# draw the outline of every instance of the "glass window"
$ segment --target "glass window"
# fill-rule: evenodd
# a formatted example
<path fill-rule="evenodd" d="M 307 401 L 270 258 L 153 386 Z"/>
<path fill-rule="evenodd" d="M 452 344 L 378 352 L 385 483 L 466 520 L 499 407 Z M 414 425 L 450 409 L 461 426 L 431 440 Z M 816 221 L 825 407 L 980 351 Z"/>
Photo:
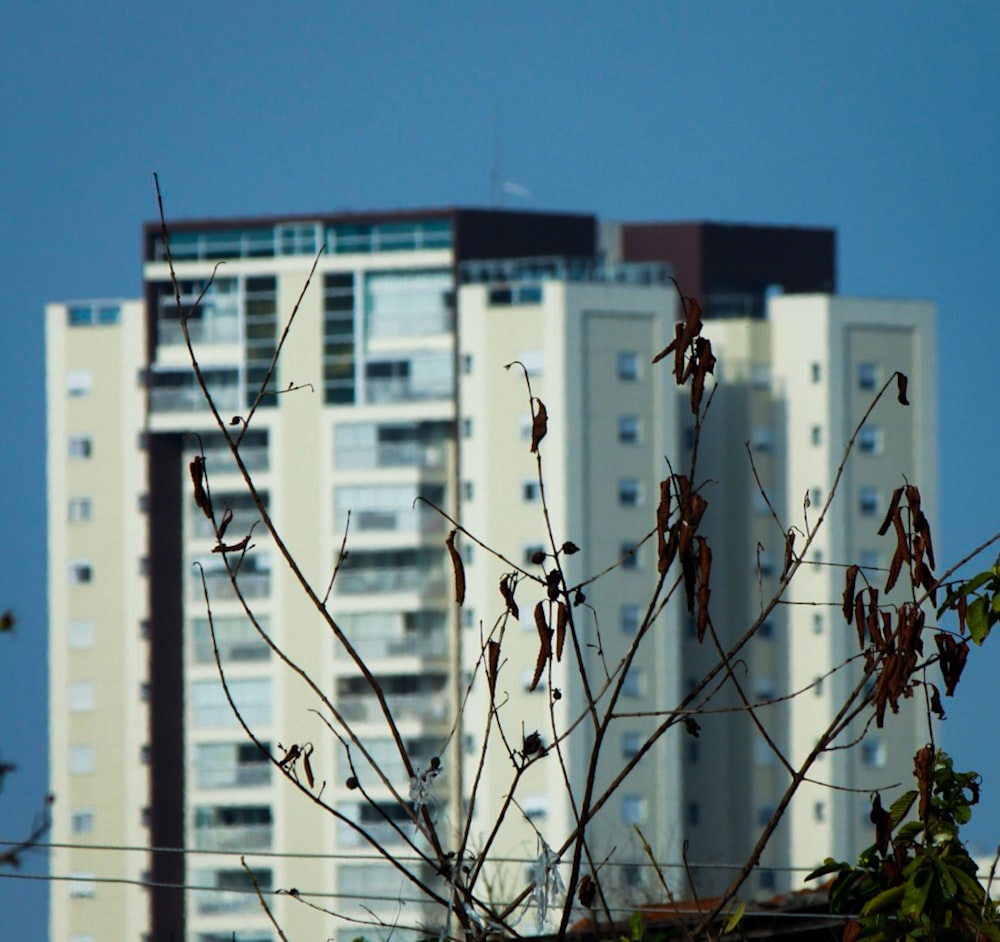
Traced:
<path fill-rule="evenodd" d="M 72 712 L 91 712 L 95 707 L 96 689 L 95 684 L 88 682 L 77 682 L 69 685 L 67 699 L 68 708 Z"/>
<path fill-rule="evenodd" d="M 771 767 L 777 764 L 777 758 L 774 752 L 768 743 L 764 739 L 756 738 L 753 744 L 753 755 L 754 765 L 759 768 Z"/>
<path fill-rule="evenodd" d="M 769 619 L 761 623 L 755 637 L 763 639 L 771 639 L 774 634 L 774 626 L 772 621 Z"/>
<path fill-rule="evenodd" d="M 824 679 L 822 676 L 815 676 L 813 683 L 813 692 L 815 697 L 822 697 L 823 693 Z"/>
<path fill-rule="evenodd" d="M 69 522 L 85 522 L 91 520 L 92 510 L 91 498 L 79 496 L 68 499 L 68 518 Z"/>
<path fill-rule="evenodd" d="M 776 810 L 774 806 L 766 803 L 757 805 L 755 812 L 755 819 L 758 827 L 765 827 L 769 822 L 773 816 Z"/>
<path fill-rule="evenodd" d="M 93 874 L 77 873 L 70 874 L 69 889 L 69 895 L 71 899 L 93 899 L 96 895 L 96 890 Z"/>
<path fill-rule="evenodd" d="M 869 486 L 862 486 L 858 492 L 858 509 L 860 514 L 864 516 L 874 516 L 879 514 L 881 503 L 879 489 Z"/>
<path fill-rule="evenodd" d="M 862 549 L 859 554 L 859 566 L 864 569 L 878 569 L 883 568 L 884 560 L 882 553 L 874 549 Z"/>
<path fill-rule="evenodd" d="M 619 416 L 618 421 L 618 441 L 623 444 L 638 444 L 641 440 L 641 425 L 639 416 L 631 414 Z"/>
<path fill-rule="evenodd" d="M 67 631 L 67 636 L 68 648 L 76 650 L 87 649 L 93 646 L 94 634 L 94 626 L 92 622 L 83 620 L 74 620 L 69 623 Z"/>
<path fill-rule="evenodd" d="M 69 437 L 68 442 L 68 455 L 70 459 L 85 459 L 91 457 L 93 449 L 91 435 L 75 434 Z"/>
<path fill-rule="evenodd" d="M 90 370 L 84 369 L 75 369 L 67 372 L 66 376 L 67 392 L 70 397 L 81 397 L 89 394 L 92 387 L 92 375 Z"/>
<path fill-rule="evenodd" d="M 826 807 L 824 802 L 819 801 L 814 803 L 813 810 L 813 816 L 815 821 L 820 822 L 824 822 L 826 819 Z"/>
<path fill-rule="evenodd" d="M 619 550 L 619 558 L 621 561 L 621 568 L 627 570 L 631 570 L 639 568 L 639 557 L 641 548 L 630 543 L 626 542 L 621 544 Z"/>
<path fill-rule="evenodd" d="M 533 502 L 539 500 L 540 496 L 540 488 L 537 479 L 525 479 L 522 483 L 522 499 L 527 502 Z"/>
<path fill-rule="evenodd" d="M 814 613 L 812 618 L 813 626 L 813 634 L 822 634 L 824 625 L 822 613 Z"/>
<path fill-rule="evenodd" d="M 638 667 L 633 663 L 625 676 L 624 682 L 622 685 L 622 695 L 630 697 L 639 697 L 643 695 L 644 689 L 644 677 L 642 669 Z"/>
<path fill-rule="evenodd" d="M 883 449 L 883 437 L 882 428 L 866 425 L 860 431 L 857 442 L 859 451 L 863 454 L 880 454 Z"/>
<path fill-rule="evenodd" d="M 759 575 L 765 577 L 773 575 L 775 571 L 774 557 L 768 550 L 759 548 L 756 557 L 756 562 Z"/>
<path fill-rule="evenodd" d="M 756 426 L 752 429 L 751 438 L 751 442 L 753 449 L 763 452 L 770 452 L 773 448 L 773 430 L 768 426 Z"/>
<path fill-rule="evenodd" d="M 812 445 L 820 445 L 822 441 L 822 428 L 818 423 L 811 426 L 810 435 L 810 440 Z"/>
<path fill-rule="evenodd" d="M 221 743 L 213 742 L 196 744 L 194 756 L 195 787 L 203 789 L 261 787 L 271 784 L 272 762 L 253 742 L 231 742 Z"/>
<path fill-rule="evenodd" d="M 619 505 L 627 507 L 636 507 L 640 505 L 641 501 L 641 488 L 639 480 L 634 478 L 621 478 L 618 483 L 618 499 Z"/>
<path fill-rule="evenodd" d="M 451 311 L 448 302 L 453 277 L 449 271 L 420 270 L 370 273 L 365 278 L 366 338 L 393 338 L 430 335 L 447 333 L 452 327 Z"/>
<path fill-rule="evenodd" d="M 540 544 L 530 544 L 525 546 L 523 555 L 524 565 L 538 565 L 542 564 L 547 556 L 546 548 Z"/>
<path fill-rule="evenodd" d="M 521 806 L 527 818 L 532 821 L 543 821 L 548 817 L 549 809 L 549 797 L 546 795 L 526 795 L 520 801 Z"/>
<path fill-rule="evenodd" d="M 816 383 L 820 382 L 822 372 L 820 363 L 813 361 L 810 366 L 811 383 Z"/>
<path fill-rule="evenodd" d="M 544 371 L 544 352 L 541 350 L 527 350 L 520 353 L 516 359 L 522 363 L 526 372 L 529 377 L 534 377 L 542 375 Z"/>
<path fill-rule="evenodd" d="M 857 378 L 858 382 L 858 389 L 865 391 L 874 391 L 880 384 L 880 371 L 878 365 L 872 362 L 860 362 L 858 366 Z"/>
<path fill-rule="evenodd" d="M 69 750 L 69 770 L 71 774 L 86 774 L 93 773 L 95 769 L 96 759 L 96 754 L 94 746 L 84 745 L 71 746 Z"/>
<path fill-rule="evenodd" d="M 769 389 L 771 380 L 771 372 L 769 364 L 763 363 L 754 363 L 751 368 L 751 383 L 754 388 L 761 389 Z"/>
<path fill-rule="evenodd" d="M 69 584 L 73 586 L 87 584 L 91 583 L 93 578 L 93 569 L 90 561 L 77 560 L 69 562 Z"/>
<path fill-rule="evenodd" d="M 244 615 L 230 616 L 214 615 L 212 622 L 220 658 L 225 663 L 229 661 L 249 662 L 269 660 L 271 650 L 248 618 Z M 192 621 L 193 654 L 195 663 L 214 664 L 215 659 L 212 641 L 212 634 L 208 619 L 199 617 Z M 258 615 L 257 622 L 263 631 L 270 632 L 270 618 L 265 615 Z"/>
<path fill-rule="evenodd" d="M 190 686 L 192 718 L 193 726 L 200 728 L 230 728 L 238 725 L 220 681 L 216 678 L 193 682 Z M 242 678 L 228 681 L 228 686 L 234 702 L 246 723 L 251 727 L 268 725 L 271 721 L 271 682 L 269 678 Z"/>
<path fill-rule="evenodd" d="M 639 629 L 641 620 L 641 615 L 639 605 L 630 603 L 621 606 L 620 611 L 620 625 L 622 632 L 629 635 L 633 635 L 637 633 Z"/>
<path fill-rule="evenodd" d="M 621 351 L 617 354 L 616 367 L 617 376 L 620 380 L 627 381 L 635 381 L 639 379 L 639 358 L 637 353 L 633 351 Z"/>
<path fill-rule="evenodd" d="M 625 795 L 622 799 L 622 821 L 626 824 L 636 825 L 641 824 L 645 821 L 646 815 L 646 801 L 642 796 L 634 795 Z"/>
<path fill-rule="evenodd" d="M 91 834 L 94 829 L 95 817 L 93 810 L 85 810 L 80 809 L 71 811 L 70 816 L 70 833 L 75 836 Z"/>
<path fill-rule="evenodd" d="M 621 742 L 622 758 L 629 761 L 639 753 L 642 743 L 642 738 L 640 733 L 632 731 L 623 733 Z"/>
<path fill-rule="evenodd" d="M 861 757 L 863 765 L 874 768 L 884 768 L 887 762 L 887 749 L 885 741 L 877 737 L 869 736 L 862 741 L 861 746 Z"/>
<path fill-rule="evenodd" d="M 700 806 L 698 802 L 693 801 L 688 803 L 686 810 L 686 815 L 687 823 L 692 826 L 698 826 L 700 823 Z"/>

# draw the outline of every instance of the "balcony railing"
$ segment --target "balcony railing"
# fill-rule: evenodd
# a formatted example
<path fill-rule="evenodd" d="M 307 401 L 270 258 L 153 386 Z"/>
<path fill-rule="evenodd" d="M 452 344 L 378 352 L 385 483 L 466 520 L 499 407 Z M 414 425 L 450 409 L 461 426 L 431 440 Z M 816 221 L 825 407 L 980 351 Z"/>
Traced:
<path fill-rule="evenodd" d="M 367 660 L 400 657 L 422 657 L 433 658 L 446 656 L 448 640 L 446 631 L 441 629 L 430 631 L 410 631 L 391 637 L 366 636 L 362 634 L 356 635 L 348 630 L 351 643 L 362 659 Z M 349 660 L 345 650 L 338 645 L 335 656 L 339 660 Z"/>
<path fill-rule="evenodd" d="M 271 764 L 267 762 L 237 765 L 219 766 L 203 766 L 195 768 L 195 782 L 197 787 L 203 789 L 261 787 L 269 785 L 271 781 Z"/>
<path fill-rule="evenodd" d="M 195 828 L 195 849 L 206 851 L 233 852 L 270 850 L 273 839 L 273 824 L 253 824 L 224 827 Z"/>
<path fill-rule="evenodd" d="M 384 698 L 395 721 L 399 721 L 412 719 L 427 722 L 442 722 L 448 719 L 447 695 L 442 691 L 434 693 L 388 695 Z M 345 719 L 356 722 L 383 722 L 384 718 L 377 699 L 373 696 L 352 695 L 354 696 L 339 698 L 338 708 Z"/>
<path fill-rule="evenodd" d="M 271 572 L 255 572 L 240 572 L 237 577 L 238 584 L 245 598 L 250 599 L 260 599 L 268 597 L 271 592 Z M 228 573 L 217 571 L 204 572 L 205 586 L 210 595 L 220 594 L 225 599 L 231 598 L 228 593 L 232 593 L 232 587 Z M 189 581 L 190 600 L 195 601 L 203 600 L 203 591 L 200 579 L 194 578 Z"/>
<path fill-rule="evenodd" d="M 189 412 L 207 410 L 205 399 L 200 389 L 194 386 L 186 387 L 158 387 L 154 385 L 150 392 L 150 411 L 155 412 Z M 233 412 L 240 409 L 240 386 L 236 384 L 217 384 L 210 387 L 210 391 L 218 409 L 224 412 Z"/>
<path fill-rule="evenodd" d="M 451 377 L 435 382 L 416 382 L 407 377 L 367 379 L 365 385 L 367 401 L 374 404 L 381 403 L 419 401 L 446 399 L 451 396 L 453 383 Z"/>
<path fill-rule="evenodd" d="M 429 570 L 425 567 L 414 566 L 390 569 L 374 568 L 344 569 L 337 575 L 336 588 L 342 594 L 358 594 L 362 593 L 420 591 L 426 595 L 439 594 L 445 590 L 445 578 L 444 571 L 439 569 Z"/>

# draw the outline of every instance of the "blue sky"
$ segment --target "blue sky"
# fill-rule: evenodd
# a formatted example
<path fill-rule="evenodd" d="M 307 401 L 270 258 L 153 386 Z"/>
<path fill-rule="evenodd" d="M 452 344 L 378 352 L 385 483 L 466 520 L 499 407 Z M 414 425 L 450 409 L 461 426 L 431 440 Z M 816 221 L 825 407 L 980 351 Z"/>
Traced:
<path fill-rule="evenodd" d="M 939 305 L 942 519 L 935 525 L 940 557 L 950 559 L 1000 526 L 998 493 L 1000 376 L 992 354 L 1000 345 L 995 261 L 1000 243 L 1000 71 L 996 54 L 1000 9 L 996 3 L 856 2 L 467 3 L 190 3 L 7 3 L 0 14 L 0 236 L 3 486 L 0 492 L 0 608 L 13 605 L 22 622 L 14 638 L 0 638 L 0 755 L 21 765 L 0 796 L 0 839 L 19 836 L 46 788 L 43 304 L 50 299 L 138 295 L 140 224 L 155 213 L 151 173 L 160 172 L 170 213 L 175 217 L 489 203 L 495 115 L 501 114 L 503 174 L 531 190 L 530 208 L 596 211 L 606 217 L 821 224 L 839 229 L 839 283 L 842 293 L 933 298 Z M 993 705 L 1000 638 L 975 655 L 944 732 L 959 768 L 978 767 L 985 775 L 984 801 L 972 833 L 988 846 L 1000 840 L 1000 754 L 992 754 L 982 719 Z M 44 884 L 0 879 L 0 907 L 11 938 L 43 938 Z"/>

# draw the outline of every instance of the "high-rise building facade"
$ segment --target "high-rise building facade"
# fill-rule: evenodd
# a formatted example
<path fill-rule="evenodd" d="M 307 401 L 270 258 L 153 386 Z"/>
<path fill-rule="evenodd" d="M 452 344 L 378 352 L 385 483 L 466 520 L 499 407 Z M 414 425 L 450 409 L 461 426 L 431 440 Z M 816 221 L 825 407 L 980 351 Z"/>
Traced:
<path fill-rule="evenodd" d="M 236 430 L 255 408 L 239 449 L 284 542 L 380 684 L 415 768 L 443 761 L 441 815 L 466 807 L 475 782 L 473 837 L 485 831 L 512 782 L 509 755 L 492 747 L 478 776 L 479 721 L 488 705 L 483 673 L 469 691 L 459 736 L 452 733 L 485 637 L 503 607 L 496 586 L 509 561 L 533 573 L 532 554 L 549 550 L 524 376 L 551 416 L 543 449 L 545 501 L 554 535 L 581 548 L 566 565 L 575 578 L 626 562 L 589 589 L 584 657 L 595 668 L 615 664 L 632 640 L 656 573 L 655 547 L 634 548 L 652 525 L 666 461 L 685 467 L 694 431 L 685 395 L 650 357 L 672 338 L 678 303 L 670 272 L 704 302 L 722 374 L 699 446 L 716 561 L 712 616 L 725 640 L 740 636 L 776 588 L 783 537 L 751 475 L 745 440 L 778 519 L 802 527 L 802 497 L 822 505 L 865 399 L 897 368 L 913 377 L 914 405 L 902 416 L 881 405 L 859 439 L 856 457 L 788 601 L 839 600 L 844 559 L 880 568 L 879 510 L 903 472 L 921 484 L 933 509 L 935 448 L 933 311 L 928 304 L 855 300 L 834 296 L 833 232 L 753 227 L 606 224 L 590 216 L 437 209 L 429 212 L 174 223 L 170 243 L 183 309 L 201 300 L 188 325 L 207 386 Z M 143 301 L 59 304 L 48 309 L 52 789 L 58 796 L 52 870 L 74 881 L 52 884 L 53 940 L 150 939 L 262 942 L 276 937 L 239 862 L 244 855 L 263 891 L 293 887 L 330 911 L 413 924 L 425 918 L 412 890 L 347 826 L 291 787 L 240 729 L 217 677 L 205 592 L 231 697 L 259 740 L 278 754 L 307 747 L 321 800 L 406 853 L 389 790 L 375 780 L 367 803 L 347 781 L 371 771 L 328 732 L 317 696 L 260 637 L 234 596 L 210 524 L 191 499 L 190 460 L 204 453 L 214 507 L 233 511 L 226 539 L 240 540 L 259 516 L 191 372 L 159 227 L 146 227 Z M 726 883 L 787 783 L 787 774 L 741 712 L 700 715 L 701 736 L 671 730 L 594 822 L 595 853 L 616 851 L 608 882 L 624 900 L 653 887 L 631 825 L 638 824 L 667 864 L 679 863 L 683 844 L 705 890 Z M 404 795 L 409 785 L 372 691 L 321 620 L 263 527 L 255 525 L 238 581 L 260 627 L 312 678 Z M 744 652 L 764 719 L 790 758 L 801 758 L 848 680 L 830 670 L 849 654 L 849 637 L 832 606 L 781 605 Z M 653 713 L 674 706 L 714 653 L 693 640 L 683 606 L 668 606 L 627 679 L 602 778 L 646 738 Z M 816 788 L 796 801 L 766 857 L 757 891 L 788 888 L 824 851 L 848 856 L 865 841 L 863 793 Z M 523 828 L 514 827 L 491 879 L 498 888 L 522 880 L 539 832 L 555 846 L 571 825 L 560 774 L 539 763 L 519 785 Z M 858 749 L 825 758 L 816 779 L 864 790 L 904 778 L 921 730 L 909 714 Z M 509 729 L 543 729 L 549 698 L 530 689 L 538 643 L 526 584 L 523 627 L 506 631 L 503 685 Z M 271 898 L 278 919 L 303 937 L 378 935 L 280 896 Z M 449 527 L 436 505 L 485 543 L 459 538 L 468 584 L 466 606 L 456 608 L 445 540 Z M 565 717 L 586 706 L 567 660 L 553 667 Z M 289 311 L 297 316 L 263 396 L 256 402 Z M 574 741 L 566 756 L 571 780 L 585 778 L 586 743 Z M 326 245 L 308 289 L 303 291 L 318 247 Z M 348 552 L 331 586 L 346 531 Z M 711 706 L 736 703 L 725 691 Z"/>

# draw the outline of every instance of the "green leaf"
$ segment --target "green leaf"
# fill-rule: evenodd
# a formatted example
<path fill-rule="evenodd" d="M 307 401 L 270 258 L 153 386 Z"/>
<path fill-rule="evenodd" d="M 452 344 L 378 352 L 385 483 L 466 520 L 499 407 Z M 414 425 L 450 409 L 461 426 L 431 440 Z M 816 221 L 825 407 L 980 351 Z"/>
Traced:
<path fill-rule="evenodd" d="M 900 910 L 906 916 L 914 920 L 920 919 L 926 905 L 931 888 L 935 881 L 935 874 L 933 868 L 929 864 L 929 858 L 925 857 L 917 859 L 924 861 L 924 865 L 918 867 L 904 885 L 904 892 Z"/>
<path fill-rule="evenodd" d="M 991 612 L 996 613 L 1000 613 L 1000 592 L 996 592 L 992 597 L 991 606 Z"/>
<path fill-rule="evenodd" d="M 643 924 L 641 915 L 636 911 L 630 918 L 630 924 L 631 942 L 640 942 L 643 938 Z"/>
<path fill-rule="evenodd" d="M 989 634 L 990 627 L 988 615 L 987 598 L 976 598 L 968 607 L 966 614 L 966 623 L 972 639 L 977 645 L 981 645 Z"/>
<path fill-rule="evenodd" d="M 918 793 L 915 789 L 906 792 L 900 796 L 890 805 L 889 812 L 893 827 L 896 828 L 909 812 L 918 797 Z"/>
<path fill-rule="evenodd" d="M 883 891 L 865 903 L 861 911 L 861 916 L 868 916 L 879 913 L 894 911 L 898 909 L 904 895 L 904 886 L 896 886 Z"/>
<path fill-rule="evenodd" d="M 815 869 L 804 878 L 806 882 L 831 873 L 849 870 L 849 865 L 845 862 L 837 861 L 827 856 L 821 866 Z"/>
<path fill-rule="evenodd" d="M 724 933 L 730 933 L 738 926 L 744 914 L 746 907 L 745 901 L 737 901 L 732 908 L 724 927 Z"/>

